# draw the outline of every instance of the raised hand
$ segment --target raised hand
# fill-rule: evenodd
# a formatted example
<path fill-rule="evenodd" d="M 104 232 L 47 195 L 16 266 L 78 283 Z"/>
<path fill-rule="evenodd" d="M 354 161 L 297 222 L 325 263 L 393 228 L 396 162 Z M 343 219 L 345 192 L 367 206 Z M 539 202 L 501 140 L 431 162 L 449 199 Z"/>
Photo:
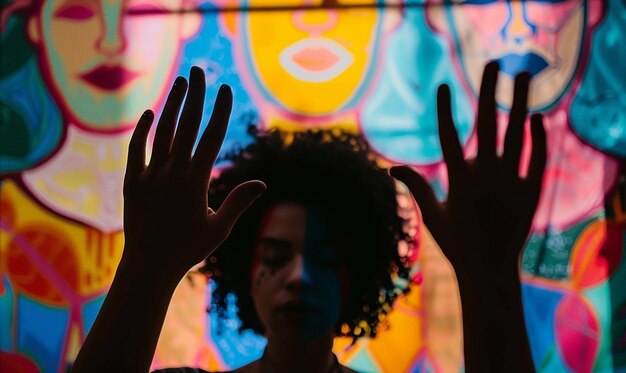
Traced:
<path fill-rule="evenodd" d="M 179 281 L 192 266 L 206 258 L 228 235 L 237 218 L 266 188 L 261 181 L 246 182 L 234 188 L 216 213 L 208 208 L 207 197 L 210 174 L 224 137 L 232 105 L 232 95 L 229 86 L 221 87 L 207 128 L 200 139 L 196 152 L 192 154 L 201 121 L 205 91 L 205 80 L 203 71 L 195 66 L 190 72 L 190 86 L 184 105 L 183 101 L 187 92 L 187 81 L 181 77 L 177 79 L 169 95 L 157 127 L 150 163 L 145 165 L 146 142 L 154 116 L 152 111 L 146 111 L 139 121 L 131 139 L 124 185 L 124 222 L 125 244 L 123 256 L 110 289 L 99 313 L 75 362 L 72 372 L 148 372 L 171 296 Z"/>
<path fill-rule="evenodd" d="M 264 191 L 265 185 L 258 181 L 251 181 L 240 185 L 233 190 L 220 209 L 215 212 L 208 208 L 207 194 L 210 174 L 225 135 L 232 104 L 232 92 L 226 84 L 220 88 L 209 123 L 198 144 L 196 152 L 192 155 L 202 117 L 205 89 L 204 72 L 199 68 L 195 67 L 191 69 L 189 90 L 179 119 L 179 114 L 187 88 L 187 81 L 181 77 L 176 80 L 167 100 L 156 131 L 150 164 L 145 164 L 146 141 L 154 116 L 151 111 L 146 111 L 139 121 L 130 143 L 124 190 L 125 203 L 124 207 L 125 259 L 142 262 L 156 269 L 180 275 L 205 258 L 223 242 L 240 214 Z"/>
<path fill-rule="evenodd" d="M 449 192 L 446 202 L 438 202 L 429 184 L 420 174 L 405 166 L 391 168 L 391 174 L 408 186 L 420 208 L 425 224 L 455 269 L 459 280 L 483 278 L 489 280 L 504 273 L 512 272 L 517 276 L 518 257 L 528 235 L 539 198 L 546 156 L 546 141 L 541 115 L 534 115 L 531 120 L 532 142 L 532 154 L 527 175 L 524 179 L 518 174 L 524 127 L 527 114 L 528 74 L 521 74 L 516 78 L 513 104 L 505 140 L 503 155 L 499 156 L 496 151 L 496 106 L 495 95 L 498 67 L 497 63 L 490 63 L 485 69 L 480 95 L 477 119 L 478 155 L 474 160 L 465 161 L 452 118 L 449 87 L 443 85 L 438 92 L 438 117 L 441 146 L 449 177 Z"/>
<path fill-rule="evenodd" d="M 426 225 L 455 270 L 461 293 L 464 323 L 466 359 L 466 371 L 514 371 L 491 362 L 497 359 L 515 359 L 505 352 L 498 356 L 498 345 L 489 345 L 480 334 L 500 345 L 507 345 L 497 328 L 509 328 L 509 337 L 515 335 L 517 339 L 514 344 L 521 349 L 523 364 L 518 364 L 513 360 L 508 362 L 522 371 L 532 370 L 523 324 L 518 266 L 519 256 L 529 233 L 534 213 L 538 204 L 546 159 L 546 138 L 541 115 L 533 115 L 531 119 L 532 151 L 526 178 L 519 175 L 520 161 L 527 110 L 529 74 L 516 76 L 513 102 L 502 155 L 498 155 L 496 143 L 497 132 L 496 87 L 498 72 L 498 63 L 491 63 L 485 67 L 480 93 L 477 118 L 478 154 L 474 160 L 465 160 L 452 117 L 449 88 L 444 85 L 438 90 L 438 121 L 441 146 L 449 177 L 449 190 L 446 202 L 438 202 L 429 184 L 420 174 L 405 166 L 392 168 L 391 174 L 406 184 L 416 200 Z M 510 322 L 514 323 L 513 330 L 521 324 L 522 328 L 511 332 L 511 326 L 502 325 Z M 490 361 L 482 360 L 484 354 Z"/>

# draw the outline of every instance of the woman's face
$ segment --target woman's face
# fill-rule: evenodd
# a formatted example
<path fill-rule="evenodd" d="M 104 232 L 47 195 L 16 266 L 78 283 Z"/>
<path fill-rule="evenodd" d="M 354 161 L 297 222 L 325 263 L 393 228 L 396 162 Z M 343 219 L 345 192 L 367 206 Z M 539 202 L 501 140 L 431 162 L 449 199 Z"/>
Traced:
<path fill-rule="evenodd" d="M 245 12 L 240 15 L 240 39 L 235 40 L 239 48 L 243 48 L 248 69 L 254 73 L 256 85 L 261 94 L 290 112 L 311 115 L 327 115 L 340 109 L 358 95 L 362 84 L 371 73 L 372 61 L 376 57 L 381 32 L 380 11 L 375 6 L 378 0 L 339 0 L 341 5 L 362 4 L 371 4 L 372 8 L 300 10 L 265 12 Z M 262 7 L 277 5 L 289 7 L 319 6 L 322 0 L 246 0 L 241 2 L 243 6 Z"/>
<path fill-rule="evenodd" d="M 256 247 L 256 256 L 251 269 L 251 293 L 258 316 L 264 326 L 267 339 L 276 338 L 303 341 L 310 341 L 325 334 L 332 333 L 338 321 L 347 290 L 347 279 L 337 260 L 335 250 L 329 239 L 328 229 L 322 211 L 293 203 L 280 203 L 269 209 L 262 220 Z"/>
<path fill-rule="evenodd" d="M 157 107 L 177 65 L 178 57 L 182 42 L 196 30 L 199 22 L 194 15 L 183 15 L 167 12 L 181 9 L 186 3 L 182 0 L 50 0 L 44 2 L 38 14 L 31 18 L 28 29 L 30 38 L 39 49 L 39 58 L 51 89 L 56 96 L 60 105 L 72 121 L 89 129 L 110 131 L 133 126 L 145 107 Z"/>
<path fill-rule="evenodd" d="M 587 3 L 582 0 L 535 0 L 531 1 L 491 0 L 465 0 L 462 5 L 442 8 L 432 7 L 429 16 L 430 21 L 449 34 L 459 55 L 463 70 L 474 91 L 478 91 L 484 65 L 490 61 L 499 61 L 501 70 L 498 94 L 498 101 L 509 108 L 512 98 L 511 94 L 515 76 L 522 71 L 528 71 L 533 78 L 533 89 L 529 101 L 530 108 L 536 110 L 547 106 L 558 100 L 571 82 L 580 58 L 583 36 L 602 9 L 602 0 L 594 0 Z"/>

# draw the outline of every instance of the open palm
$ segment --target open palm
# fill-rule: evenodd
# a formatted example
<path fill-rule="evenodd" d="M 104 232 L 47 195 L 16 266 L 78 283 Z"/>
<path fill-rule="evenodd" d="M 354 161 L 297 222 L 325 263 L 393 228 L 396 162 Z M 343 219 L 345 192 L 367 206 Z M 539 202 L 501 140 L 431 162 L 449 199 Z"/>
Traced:
<path fill-rule="evenodd" d="M 419 206 L 425 223 L 453 267 L 458 281 L 462 305 L 465 363 L 465 372 L 533 372 L 534 368 L 524 322 L 521 288 L 518 270 L 518 258 L 529 233 L 534 213 L 538 204 L 546 160 L 546 137 L 541 115 L 534 115 L 531 119 L 532 153 L 526 177 L 520 177 L 519 173 L 524 127 L 526 121 L 529 74 L 521 74 L 516 77 L 513 102 L 505 137 L 503 153 L 499 156 L 496 149 L 497 127 L 495 94 L 498 72 L 498 63 L 490 63 L 485 69 L 480 93 L 477 118 L 478 153 L 475 159 L 465 161 L 452 118 L 449 87 L 443 85 L 438 92 L 438 119 L 440 142 L 449 177 L 449 192 L 446 202 L 438 202 L 429 184 L 420 174 L 405 166 L 392 168 L 391 174 L 407 185 Z"/>
<path fill-rule="evenodd" d="M 126 244 L 125 255 L 159 269 L 179 275 L 208 256 L 227 236 L 238 217 L 265 190 L 265 185 L 259 181 L 246 182 L 234 189 L 219 210 L 215 212 L 208 208 L 207 194 L 210 174 L 224 138 L 232 105 L 232 95 L 229 87 L 224 85 L 220 88 L 209 123 L 198 144 L 196 152 L 192 155 L 202 116 L 205 93 L 205 80 L 203 70 L 192 67 L 188 94 L 179 119 L 179 114 L 187 88 L 187 81 L 179 76 L 170 93 L 157 127 L 150 163 L 145 165 L 145 150 L 147 137 L 153 120 L 153 113 L 149 110 L 141 117 L 131 140 L 124 186 L 124 225 Z"/>
<path fill-rule="evenodd" d="M 425 224 L 455 269 L 459 282 L 470 281 L 479 287 L 485 281 L 498 281 L 503 276 L 517 276 L 518 257 L 528 235 L 539 198 L 546 158 L 546 140 L 541 115 L 535 115 L 531 118 L 532 150 L 529 168 L 525 179 L 518 174 L 527 110 L 527 101 L 529 82 L 529 74 L 521 74 L 516 78 L 513 103 L 502 156 L 498 155 L 496 149 L 497 120 L 495 95 L 498 71 L 498 64 L 492 63 L 485 68 L 481 88 L 477 118 L 478 152 L 476 159 L 465 161 L 452 118 L 449 87 L 443 85 L 438 92 L 438 121 L 441 146 L 449 177 L 449 192 L 446 202 L 439 202 L 428 183 L 420 174 L 405 166 L 392 168 L 391 174 L 408 186 L 420 208 Z"/>

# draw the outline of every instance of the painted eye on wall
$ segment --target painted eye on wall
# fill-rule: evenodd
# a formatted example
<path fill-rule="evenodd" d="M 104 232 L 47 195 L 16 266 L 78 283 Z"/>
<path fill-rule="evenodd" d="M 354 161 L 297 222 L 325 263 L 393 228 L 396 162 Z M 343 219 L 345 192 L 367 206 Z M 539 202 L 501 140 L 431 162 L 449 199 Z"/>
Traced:
<path fill-rule="evenodd" d="M 470 5 L 488 5 L 493 4 L 500 1 L 498 0 L 457 0 L 452 2 L 453 4 Z M 574 0 L 528 0 L 527 3 L 538 3 L 557 4 L 561 3 L 570 2 Z"/>
<path fill-rule="evenodd" d="M 126 7 L 125 13 L 129 15 L 154 15 L 165 14 L 173 11 L 175 12 L 181 9 L 167 9 L 161 6 L 155 4 L 149 3 L 145 3 L 143 4 L 138 4 Z"/>
<path fill-rule="evenodd" d="M 379 3 L 383 3 L 382 1 L 374 0 L 337 0 L 337 4 L 347 6 L 353 5 L 357 5 L 361 6 L 366 5 L 376 5 Z"/>
<path fill-rule="evenodd" d="M 458 5 L 487 5 L 495 3 L 498 0 L 458 0 L 454 2 L 453 3 L 453 4 Z"/>
<path fill-rule="evenodd" d="M 81 21 L 87 20 L 91 18 L 95 15 L 94 11 L 88 7 L 83 5 L 71 5 L 60 9 L 53 15 L 57 18 L 60 18 L 72 20 Z"/>

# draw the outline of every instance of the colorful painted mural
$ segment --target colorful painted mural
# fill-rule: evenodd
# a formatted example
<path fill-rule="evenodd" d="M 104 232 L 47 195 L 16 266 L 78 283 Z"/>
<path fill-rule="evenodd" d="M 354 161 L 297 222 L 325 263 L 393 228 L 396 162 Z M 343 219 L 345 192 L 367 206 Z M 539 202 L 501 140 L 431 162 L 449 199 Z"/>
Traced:
<path fill-rule="evenodd" d="M 376 151 L 382 164 L 408 163 L 422 170 L 443 197 L 447 188 L 437 134 L 434 91 L 441 82 L 452 86 L 457 128 L 468 156 L 477 151 L 473 119 L 479 77 L 486 61 L 499 60 L 501 68 L 498 96 L 503 135 L 515 73 L 528 70 L 532 75 L 530 111 L 545 113 L 549 155 L 541 202 L 521 264 L 526 323 L 538 372 L 626 372 L 626 269 L 623 258 L 626 235 L 626 77 L 622 64 L 626 59 L 626 1 L 620 0 L 241 0 L 0 0 L 0 351 L 0 372 L 65 372 L 73 360 L 102 303 L 123 248 L 121 189 L 129 135 L 144 108 L 159 109 L 173 78 L 197 64 L 206 71 L 209 101 L 223 82 L 233 86 L 235 105 L 224 151 L 247 144 L 247 126 L 293 130 L 312 128 L 342 128 L 362 135 Z M 396 302 L 385 328 L 376 339 L 336 340 L 335 351 L 343 363 L 362 372 L 462 372 L 463 364 L 460 306 L 454 273 L 420 221 L 415 206 L 400 185 L 398 194 L 419 244 L 413 271 L 412 293 Z M 236 317 L 221 326 L 207 309 L 213 283 L 192 271 L 175 292 L 152 367 L 196 366 L 211 370 L 231 369 L 259 357 L 265 343 L 263 337 L 239 331 Z"/>

